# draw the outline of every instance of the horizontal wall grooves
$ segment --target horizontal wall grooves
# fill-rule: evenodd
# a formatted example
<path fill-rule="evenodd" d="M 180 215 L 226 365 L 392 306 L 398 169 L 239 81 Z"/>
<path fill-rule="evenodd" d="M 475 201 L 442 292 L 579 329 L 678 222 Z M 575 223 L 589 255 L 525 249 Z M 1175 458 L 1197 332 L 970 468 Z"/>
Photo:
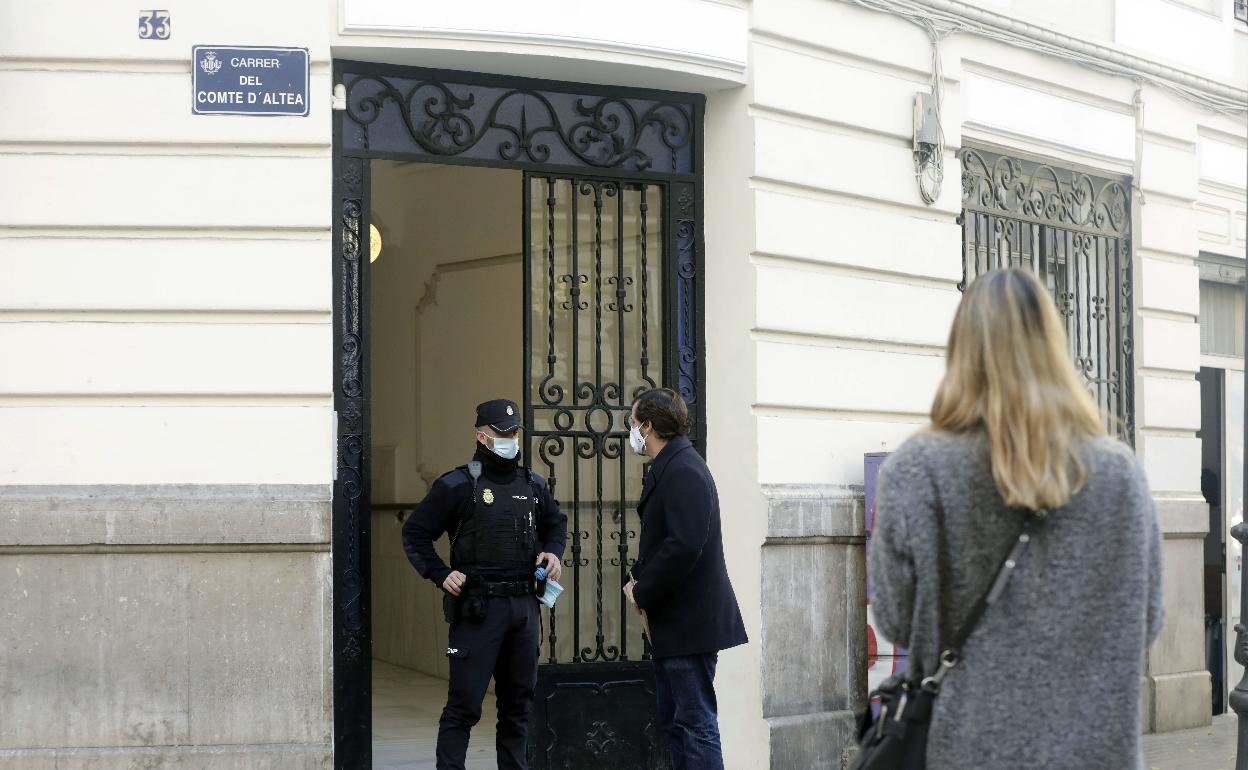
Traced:
<path fill-rule="evenodd" d="M 943 357 L 945 353 L 944 347 L 928 345 L 890 342 L 860 337 L 851 337 L 764 328 L 756 328 L 751 331 L 754 341 L 769 342 L 865 351 Z"/>
<path fill-rule="evenodd" d="M 328 552 L 331 544 L 327 541 L 302 543 L 214 543 L 192 544 L 93 544 L 71 545 L 0 545 L 0 555 L 70 555 L 74 554 L 109 555 L 208 553 L 283 553 Z"/>
<path fill-rule="evenodd" d="M 233 408 L 303 408 L 326 409 L 332 406 L 332 394 L 328 389 L 323 393 L 200 393 L 87 393 L 77 392 L 28 394 L 16 393 L 0 393 L 0 408 L 43 407 L 85 408 L 179 407 L 192 408 L 228 407 Z"/>
<path fill-rule="evenodd" d="M 190 59 L 181 57 L 159 58 L 144 58 L 100 59 L 0 57 L 0 71 L 42 72 L 145 73 L 170 73 L 191 75 L 192 65 Z M 331 61 L 313 58 L 309 62 L 310 75 L 329 75 L 332 71 Z"/>
<path fill-rule="evenodd" d="M 954 219 L 960 212 L 898 200 L 892 197 L 872 196 L 806 184 L 794 181 L 765 176 L 755 175 L 750 177 L 751 189 L 772 191 L 782 194 L 797 194 L 861 207 L 895 211 L 919 218 L 955 225 Z"/>
<path fill-rule="evenodd" d="M 331 145 L 319 142 L 286 142 L 280 143 L 248 142 L 228 143 L 194 142 L 167 143 L 144 141 L 120 142 L 47 142 L 9 139 L 0 141 L 0 155 L 20 155 L 25 156 L 58 155 L 120 157 L 247 157 L 331 159 Z"/>
<path fill-rule="evenodd" d="M 147 240 L 154 239 L 178 239 L 202 241 L 225 240 L 258 240 L 262 241 L 305 240 L 330 241 L 330 227 L 273 226 L 263 227 L 244 226 L 232 227 L 217 225 L 204 226 L 188 225 L 164 225 L 160 226 L 124 225 L 109 226 L 64 224 L 52 225 L 26 225 L 0 224 L 0 238 L 97 238 Z"/>
<path fill-rule="evenodd" d="M 927 413 L 910 412 L 868 411 L 839 409 L 833 407 L 801 406 L 759 403 L 752 406 L 752 411 L 757 415 L 776 417 L 818 417 L 857 421 L 911 423 L 925 423 L 930 419 Z"/>
<path fill-rule="evenodd" d="M 771 120 L 814 130 L 843 135 L 861 137 L 877 141 L 884 144 L 907 149 L 912 147 L 912 138 L 900 134 L 882 130 L 856 123 L 834 120 L 772 106 L 754 103 L 749 107 L 750 118 Z M 959 148 L 955 145 L 949 144 L 945 147 L 951 156 Z"/>
<path fill-rule="evenodd" d="M 759 265 L 819 271 L 835 276 L 857 278 L 910 286 L 956 291 L 958 279 L 950 278 L 943 279 L 877 268 L 869 265 L 854 265 L 839 263 L 832 259 L 820 259 L 811 257 L 755 251 L 750 254 L 753 263 Z"/>
<path fill-rule="evenodd" d="M 793 537 L 777 536 L 768 536 L 764 542 L 764 546 L 806 546 L 839 545 L 851 546 L 865 544 L 866 536 L 797 536 Z"/>
<path fill-rule="evenodd" d="M 864 69 L 881 74 L 890 75 L 910 81 L 921 87 L 929 87 L 931 79 L 930 72 L 909 67 L 887 60 L 862 56 L 845 50 L 817 45 L 813 42 L 800 40 L 767 30 L 751 30 L 750 35 L 752 42 Z M 945 83 L 957 83 L 956 79 L 945 77 Z"/>
<path fill-rule="evenodd" d="M 24 308 L 0 308 L 0 323 L 13 323 L 18 322 L 104 324 L 133 323 L 249 325 L 256 324 L 322 325 L 331 323 L 331 310 L 273 309 L 242 310 L 207 308 L 189 308 L 185 310 L 159 309 Z"/>

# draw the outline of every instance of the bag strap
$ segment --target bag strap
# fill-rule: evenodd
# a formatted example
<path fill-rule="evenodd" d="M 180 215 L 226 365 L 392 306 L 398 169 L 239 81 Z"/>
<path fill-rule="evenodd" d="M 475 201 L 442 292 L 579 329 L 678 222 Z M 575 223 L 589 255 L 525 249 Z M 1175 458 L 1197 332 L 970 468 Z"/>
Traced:
<path fill-rule="evenodd" d="M 994 579 L 987 590 L 979 597 L 968 616 L 954 634 L 951 641 L 940 654 L 938 670 L 922 680 L 922 687 L 936 694 L 946 674 L 960 663 L 962 649 L 989 606 L 998 600 L 1007 586 L 1014 571 L 1027 549 L 1036 529 L 1048 516 L 1048 510 L 1026 511 L 1024 520 L 1011 548 L 1003 560 Z M 943 530 L 943 516 L 938 516 L 940 525 Z"/>

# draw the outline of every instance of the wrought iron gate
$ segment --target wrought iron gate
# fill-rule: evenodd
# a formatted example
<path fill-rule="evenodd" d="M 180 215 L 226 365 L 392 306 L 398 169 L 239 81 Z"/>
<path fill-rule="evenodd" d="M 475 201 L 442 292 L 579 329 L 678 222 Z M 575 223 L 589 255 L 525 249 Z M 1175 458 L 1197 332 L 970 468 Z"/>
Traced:
<path fill-rule="evenodd" d="M 526 420 L 530 463 L 546 476 L 569 517 L 569 546 L 565 560 L 567 594 L 547 616 L 548 632 L 542 651 L 544 666 L 530 748 L 534 766 L 554 768 L 615 767 L 666 768 L 666 754 L 654 721 L 652 676 L 647 666 L 629 663 L 647 660 L 638 623 L 622 592 L 639 526 L 636 511 L 644 465 L 629 447 L 626 421 L 634 395 L 664 381 L 663 371 L 680 371 L 679 361 L 665 367 L 664 299 L 673 289 L 676 297 L 693 298 L 693 246 L 678 234 L 672 249 L 677 265 L 673 285 L 666 284 L 665 185 L 598 177 L 527 174 L 526 179 L 526 293 L 529 310 L 526 338 Z M 693 317 L 677 308 L 674 318 L 685 323 L 691 343 Z"/>
<path fill-rule="evenodd" d="M 335 63 L 335 82 L 345 88 L 345 103 L 334 118 L 334 211 L 335 407 L 339 415 L 337 471 L 333 507 L 335 765 L 343 769 L 371 766 L 368 462 L 367 258 L 370 158 L 514 168 L 525 171 L 525 380 L 529 464 L 548 478 L 571 520 L 564 580 L 568 590 L 546 622 L 530 751 L 534 768 L 666 768 L 666 756 L 654 727 L 653 675 L 636 624 L 620 592 L 639 527 L 635 512 L 643 465 L 630 451 L 623 422 L 635 391 L 658 383 L 678 390 L 689 404 L 695 445 L 704 448 L 701 157 L 703 99 L 696 95 L 572 84 L 341 61 Z"/>
<path fill-rule="evenodd" d="M 1049 288 L 1066 325 L 1071 355 L 1106 417 L 1108 429 L 1130 443 L 1134 441 L 1132 267 L 1129 180 L 1104 177 L 970 148 L 961 150 L 962 174 L 963 279 L 958 288 L 964 289 L 974 277 L 990 269 L 1012 266 L 1029 266 Z"/>

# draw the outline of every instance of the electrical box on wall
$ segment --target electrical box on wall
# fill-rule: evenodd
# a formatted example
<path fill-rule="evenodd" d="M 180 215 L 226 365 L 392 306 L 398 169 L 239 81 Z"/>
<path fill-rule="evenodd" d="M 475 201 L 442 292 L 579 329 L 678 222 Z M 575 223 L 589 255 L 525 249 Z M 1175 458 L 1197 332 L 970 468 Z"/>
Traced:
<path fill-rule="evenodd" d="M 940 141 L 938 120 L 936 114 L 936 105 L 934 96 L 926 92 L 917 92 L 914 99 L 913 112 L 913 135 L 914 147 L 916 151 L 923 145 L 938 145 Z"/>

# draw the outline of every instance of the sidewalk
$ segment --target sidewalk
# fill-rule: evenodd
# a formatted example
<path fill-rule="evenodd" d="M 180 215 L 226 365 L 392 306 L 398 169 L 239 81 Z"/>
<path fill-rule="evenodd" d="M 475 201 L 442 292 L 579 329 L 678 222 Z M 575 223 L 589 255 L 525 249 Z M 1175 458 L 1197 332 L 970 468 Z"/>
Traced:
<path fill-rule="evenodd" d="M 1233 770 L 1235 765 L 1235 748 L 1237 728 L 1236 717 L 1233 713 L 1214 717 L 1212 726 L 1159 735 L 1144 735 L 1142 739 L 1146 770 Z"/>

